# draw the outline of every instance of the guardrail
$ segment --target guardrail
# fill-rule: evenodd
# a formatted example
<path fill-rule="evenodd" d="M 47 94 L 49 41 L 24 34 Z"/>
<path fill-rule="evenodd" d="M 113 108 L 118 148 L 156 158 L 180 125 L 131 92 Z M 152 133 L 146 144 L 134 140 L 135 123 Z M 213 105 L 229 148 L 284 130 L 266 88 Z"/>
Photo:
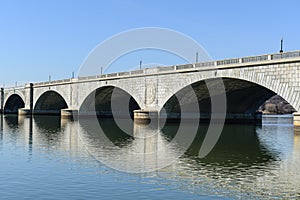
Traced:
<path fill-rule="evenodd" d="M 12 86 L 4 87 L 6 88 L 4 89 L 9 91 L 10 90 L 15 90 L 22 89 L 26 86 L 24 85 L 20 85 L 22 86 Z"/>
<path fill-rule="evenodd" d="M 130 72 L 119 72 L 119 76 L 129 76 L 130 74 Z"/>
<path fill-rule="evenodd" d="M 41 86 L 51 84 L 55 84 L 64 83 L 71 82 L 72 79 L 63 79 L 61 80 L 50 81 L 44 82 L 34 83 L 34 86 Z"/>
<path fill-rule="evenodd" d="M 215 61 L 217 62 L 217 66 L 223 65 L 227 65 L 240 63 L 240 59 L 236 58 L 234 59 L 230 59 Z"/>
<path fill-rule="evenodd" d="M 77 80 L 82 81 L 87 80 L 100 79 L 115 78 L 127 76 L 136 76 L 140 75 L 158 73 L 162 73 L 179 70 L 186 70 L 195 68 L 196 69 L 200 69 L 204 67 L 211 67 L 231 65 L 247 63 L 251 63 L 274 60 L 285 59 L 297 57 L 300 57 L 300 51 L 292 51 L 294 52 L 279 53 L 254 56 L 240 58 L 228 59 L 213 61 L 203 62 L 191 64 L 187 64 L 170 66 L 163 67 L 149 68 L 131 71 L 125 72 L 119 72 L 107 74 L 89 76 L 79 77 L 78 76 Z M 34 83 L 34 86 L 41 86 L 57 84 L 71 83 L 73 79 L 62 79 L 64 80 L 49 81 L 37 83 Z M 8 87 L 5 89 L 12 89 L 23 88 L 26 86 L 19 86 L 15 87 Z"/>
<path fill-rule="evenodd" d="M 142 70 L 133 70 L 135 71 L 130 71 L 130 75 L 135 75 L 142 74 L 145 72 Z"/>
<path fill-rule="evenodd" d="M 259 62 L 269 60 L 269 55 L 263 55 L 261 56 L 257 56 L 247 57 L 241 58 L 241 63 L 255 62 Z"/>
<path fill-rule="evenodd" d="M 208 67 L 215 66 L 215 61 L 209 61 L 211 62 L 207 62 L 195 63 L 195 68 Z"/>
<path fill-rule="evenodd" d="M 174 66 L 168 66 L 164 67 L 158 67 L 158 72 L 172 71 L 174 70 Z M 176 65 L 175 68 L 177 67 Z"/>
<path fill-rule="evenodd" d="M 280 54 L 281 53 L 277 54 L 272 54 L 271 57 L 272 55 L 272 60 L 281 59 L 288 58 L 299 57 L 300 55 L 300 51 L 296 51 L 292 52 L 288 52 Z"/>
<path fill-rule="evenodd" d="M 193 64 L 188 64 L 184 65 L 180 65 L 176 66 L 176 70 L 178 70 L 189 69 L 194 68 Z"/>

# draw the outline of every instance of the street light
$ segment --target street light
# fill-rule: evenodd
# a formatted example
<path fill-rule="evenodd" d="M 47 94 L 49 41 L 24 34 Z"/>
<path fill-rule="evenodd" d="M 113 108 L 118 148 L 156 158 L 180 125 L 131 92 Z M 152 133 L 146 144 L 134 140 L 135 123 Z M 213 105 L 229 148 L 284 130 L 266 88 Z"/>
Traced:
<path fill-rule="evenodd" d="M 280 53 L 283 53 L 283 37 L 281 40 L 281 46 Z"/>
<path fill-rule="evenodd" d="M 141 59 L 139 65 L 140 63 L 140 71 L 142 68 L 142 61 Z"/>

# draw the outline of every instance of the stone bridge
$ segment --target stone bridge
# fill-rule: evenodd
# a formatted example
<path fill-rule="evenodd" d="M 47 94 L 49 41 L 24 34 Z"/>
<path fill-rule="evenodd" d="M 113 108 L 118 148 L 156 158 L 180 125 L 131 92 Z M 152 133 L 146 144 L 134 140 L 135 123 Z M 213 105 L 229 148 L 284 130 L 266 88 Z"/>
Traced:
<path fill-rule="evenodd" d="M 38 83 L 31 83 L 21 86 L 10 88 L 1 88 L 1 112 L 5 114 L 15 113 L 24 114 L 59 114 L 63 116 L 80 113 L 84 115 L 95 114 L 102 116 L 112 116 L 112 102 L 118 102 L 119 106 L 117 110 L 120 114 L 138 112 L 144 113 L 165 111 L 170 118 L 180 118 L 180 102 L 186 105 L 199 106 L 202 116 L 210 115 L 211 95 L 206 85 L 207 81 L 212 83 L 222 80 L 226 90 L 227 119 L 255 119 L 257 108 L 266 100 L 276 94 L 280 95 L 298 111 L 300 110 L 300 51 L 290 52 L 255 56 L 173 66 L 150 68 L 133 71 L 99 75 Z M 300 125 L 298 113 L 294 113 L 295 125 Z M 191 97 L 193 91 L 197 95 L 197 102 L 193 101 Z M 194 91 L 187 90 L 192 87 Z"/>

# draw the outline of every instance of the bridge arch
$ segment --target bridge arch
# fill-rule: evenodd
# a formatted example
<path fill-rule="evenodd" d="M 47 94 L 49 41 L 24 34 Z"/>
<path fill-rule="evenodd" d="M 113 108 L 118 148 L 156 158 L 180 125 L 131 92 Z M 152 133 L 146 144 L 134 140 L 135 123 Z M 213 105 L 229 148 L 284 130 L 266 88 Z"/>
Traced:
<path fill-rule="evenodd" d="M 172 118 L 176 118 L 180 117 L 180 107 L 178 98 L 182 98 L 179 101 L 184 102 L 184 106 L 192 106 L 199 104 L 200 113 L 204 115 L 204 117 L 209 117 L 210 113 L 211 103 L 210 95 L 206 83 L 208 81 L 212 84 L 214 84 L 214 81 L 221 78 L 224 84 L 226 92 L 227 100 L 226 107 L 227 105 L 227 117 L 240 118 L 242 114 L 244 118 L 245 117 L 253 118 L 259 106 L 263 104 L 266 100 L 273 96 L 277 94 L 283 98 L 291 104 L 295 109 L 295 106 L 291 102 L 289 97 L 283 94 L 288 94 L 288 92 L 281 93 L 280 91 L 272 90 L 277 83 L 272 82 L 265 84 L 266 82 L 261 83 L 257 80 L 256 82 L 250 81 L 245 78 L 243 79 L 239 77 L 225 76 L 220 77 L 216 77 L 207 79 L 197 80 L 184 86 L 180 88 L 172 95 L 167 96 L 162 105 L 162 108 L 167 112 L 168 116 Z M 191 92 L 195 92 L 198 102 L 192 102 L 190 96 L 192 95 Z M 188 89 L 191 86 L 193 90 Z M 276 88 L 280 88 L 284 86 L 280 86 Z"/>
<path fill-rule="evenodd" d="M 9 98 L 13 95 L 18 95 L 25 103 L 26 99 L 24 94 L 22 94 L 24 93 L 18 90 L 10 90 L 12 91 L 8 91 L 5 96 L 4 101 L 4 106 L 5 104 Z"/>
<path fill-rule="evenodd" d="M 22 98 L 22 96 L 16 93 L 9 95 L 7 99 L 5 100 L 4 111 L 5 114 L 16 114 L 18 113 L 18 109 L 26 107 L 25 106 L 24 98 Z"/>
<path fill-rule="evenodd" d="M 226 74 L 221 77 L 226 78 L 231 78 L 244 80 L 261 86 L 262 87 L 266 88 L 280 96 L 288 102 L 295 110 L 299 111 L 300 109 L 300 102 L 298 98 L 296 98 L 298 94 L 297 93 L 294 89 L 294 87 L 289 87 L 289 84 L 279 79 L 274 77 L 273 75 L 269 75 L 268 73 L 260 73 L 256 72 L 246 73 L 241 69 L 240 68 L 239 73 L 234 73 L 227 75 Z"/>
<path fill-rule="evenodd" d="M 118 107 L 114 110 L 119 112 L 113 114 L 127 115 L 129 110 L 130 116 L 133 116 L 133 111 L 140 109 L 140 105 L 137 102 L 133 96 L 123 89 L 116 86 L 108 85 L 106 86 L 99 87 L 93 91 L 85 98 L 80 106 L 79 114 L 84 115 L 93 115 L 96 113 L 97 116 L 104 117 L 110 117 L 113 115 L 112 104 Z"/>
<path fill-rule="evenodd" d="M 61 109 L 65 109 L 68 108 L 68 105 L 66 101 L 62 96 L 62 95 L 57 92 L 53 90 L 48 90 L 40 95 L 35 104 L 34 107 L 33 113 L 43 115 L 41 114 L 60 115 L 61 113 Z"/>

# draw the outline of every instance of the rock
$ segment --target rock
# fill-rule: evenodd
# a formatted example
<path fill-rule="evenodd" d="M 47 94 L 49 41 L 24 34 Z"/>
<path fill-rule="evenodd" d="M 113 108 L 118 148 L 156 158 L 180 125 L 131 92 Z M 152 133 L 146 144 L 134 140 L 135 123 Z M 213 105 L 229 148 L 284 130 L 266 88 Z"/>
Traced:
<path fill-rule="evenodd" d="M 265 114 L 291 114 L 296 111 L 291 105 L 280 96 L 279 95 L 275 95 L 265 102 L 259 107 L 258 111 L 261 112 Z"/>

